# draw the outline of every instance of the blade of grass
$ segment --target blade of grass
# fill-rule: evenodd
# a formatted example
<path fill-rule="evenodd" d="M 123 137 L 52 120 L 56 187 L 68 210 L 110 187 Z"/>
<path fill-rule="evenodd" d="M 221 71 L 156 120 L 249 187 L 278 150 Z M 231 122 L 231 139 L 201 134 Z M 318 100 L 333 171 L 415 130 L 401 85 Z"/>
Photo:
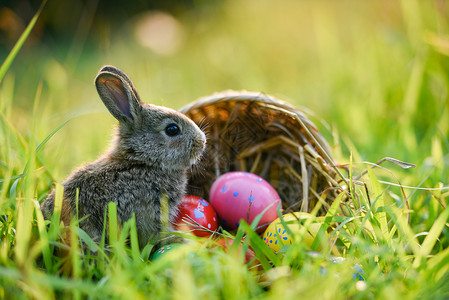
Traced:
<path fill-rule="evenodd" d="M 111 201 L 108 205 L 109 234 L 109 242 L 112 246 L 113 245 L 117 242 L 118 238 L 118 227 L 117 212 L 117 208 L 116 203 L 112 202 Z"/>
<path fill-rule="evenodd" d="M 59 224 L 61 215 L 63 199 L 64 188 L 61 184 L 57 184 L 55 188 L 55 192 L 54 201 L 55 201 L 54 208 L 51 225 L 52 226 L 56 224 Z"/>
<path fill-rule="evenodd" d="M 435 221 L 432 226 L 429 232 L 423 242 L 421 247 L 420 252 L 415 262 L 418 265 L 417 260 L 418 261 L 423 257 L 427 257 L 431 252 L 435 244 L 442 232 L 445 226 L 446 226 L 446 222 L 449 217 L 449 208 L 446 208 Z"/>
<path fill-rule="evenodd" d="M 267 258 L 271 260 L 275 265 L 279 265 L 280 263 L 279 259 L 265 243 L 261 240 L 259 236 L 246 222 L 242 221 L 239 227 L 243 229 L 247 234 L 251 242 L 251 245 L 254 251 L 256 252 L 257 258 L 260 262 L 262 266 L 266 271 L 272 268 Z M 237 248 L 240 246 L 240 243 L 237 243 Z M 242 253 L 243 257 L 246 254 Z M 234 242 L 233 246 L 237 242 Z"/>
<path fill-rule="evenodd" d="M 135 260 L 141 260 L 140 255 L 138 240 L 137 230 L 136 226 L 135 215 L 133 212 L 133 215 L 131 219 L 129 220 L 130 224 L 130 242 L 133 258 Z"/>
<path fill-rule="evenodd" d="M 71 258 L 72 272 L 71 272 L 74 279 L 82 278 L 82 270 L 79 249 L 79 238 L 77 234 L 77 229 L 76 231 L 77 226 L 76 222 L 73 218 L 70 223 L 70 248 L 69 255 Z M 74 290 L 74 298 L 79 300 L 80 296 L 79 291 Z"/>
<path fill-rule="evenodd" d="M 160 218 L 161 228 L 160 239 L 163 239 L 166 235 L 169 230 L 169 201 L 168 196 L 166 192 L 162 192 L 160 198 Z"/>
<path fill-rule="evenodd" d="M 35 151 L 35 154 L 37 154 L 48 141 L 51 138 L 63 127 L 71 120 L 68 120 L 66 121 L 60 125 L 49 134 L 38 146 Z"/>
<path fill-rule="evenodd" d="M 77 226 L 76 228 L 75 226 L 76 232 L 76 233 L 83 242 L 87 247 L 90 251 L 95 252 L 99 251 L 102 252 L 102 248 L 101 250 L 99 247 L 87 233 L 83 230 Z"/>
<path fill-rule="evenodd" d="M 35 25 L 47 1 L 48 0 L 44 0 L 36 13 L 33 17 L 23 33 L 21 35 L 11 51 L 3 63 L 0 68 L 0 84 L 13 61 L 31 32 Z"/>
<path fill-rule="evenodd" d="M 19 189 L 15 199 L 16 203 L 16 244 L 14 250 L 16 256 L 16 260 L 19 266 L 22 266 L 26 261 L 30 244 L 32 231 L 33 213 L 34 209 L 33 200 L 33 187 L 35 183 L 35 178 L 31 175 L 29 176 L 25 176 L 19 186 Z M 30 158 L 30 167 L 33 171 L 35 167 L 35 160 Z M 22 267 L 31 267 L 26 264 Z M 32 152 L 27 155 L 32 156 Z"/>
<path fill-rule="evenodd" d="M 374 201 L 371 205 L 373 206 L 372 209 L 374 217 L 377 221 L 380 227 L 381 232 L 383 241 L 388 241 L 389 232 L 387 223 L 387 216 L 384 207 L 385 207 L 384 192 L 383 192 L 376 176 L 371 168 L 367 169 L 368 176 L 370 183 L 371 191 Z"/>
<path fill-rule="evenodd" d="M 52 248 L 49 243 L 48 234 L 43 215 L 38 202 L 36 200 L 34 203 L 36 216 L 40 239 L 41 240 L 43 244 L 42 249 L 42 254 L 44 261 L 45 266 L 47 270 L 52 270 L 53 264 L 53 257 Z"/>
<path fill-rule="evenodd" d="M 429 280 L 440 280 L 449 270 L 449 248 L 446 248 L 446 249 L 438 253 L 434 256 L 429 259 L 427 263 L 427 267 L 424 272 L 427 272 Z"/>
<path fill-rule="evenodd" d="M 414 233 L 410 227 L 408 223 L 406 218 L 400 209 L 393 207 L 385 206 L 385 210 L 387 214 L 392 220 L 397 227 L 402 239 L 408 242 L 413 253 L 417 256 L 420 251 L 420 246 L 416 238 Z"/>
<path fill-rule="evenodd" d="M 108 217 L 108 213 L 105 209 L 103 220 L 103 227 L 102 234 L 99 247 L 101 250 L 105 250 L 105 252 L 101 251 L 98 253 L 97 258 L 98 269 L 102 272 L 104 272 L 105 271 L 107 266 L 106 261 L 110 260 L 109 259 L 109 256 L 105 253 L 107 249 L 106 248 L 106 240 L 107 230 L 108 224 L 107 226 Z"/>
<path fill-rule="evenodd" d="M 334 216 L 336 213 L 341 201 L 345 196 L 345 194 L 344 193 L 340 193 L 333 202 L 328 212 L 327 213 L 324 221 L 320 227 L 312 244 L 311 248 L 312 250 L 317 251 L 319 247 L 322 243 L 321 242 L 324 235 L 333 220 Z"/>

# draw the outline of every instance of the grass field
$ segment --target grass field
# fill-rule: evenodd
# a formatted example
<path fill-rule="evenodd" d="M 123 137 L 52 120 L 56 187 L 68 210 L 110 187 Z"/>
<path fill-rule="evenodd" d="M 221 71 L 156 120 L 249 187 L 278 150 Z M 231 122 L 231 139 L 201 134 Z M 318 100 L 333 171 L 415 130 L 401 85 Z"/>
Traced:
<path fill-rule="evenodd" d="M 145 21 L 144 15 L 119 26 L 90 27 L 81 25 L 70 37 L 53 41 L 26 43 L 20 48 L 10 66 L 4 63 L 0 75 L 0 299 L 38 298 L 213 299 L 449 299 L 449 100 L 449 5 L 443 1 L 288 1 L 229 1 L 205 5 L 167 21 L 177 33 L 169 46 L 140 43 L 136 31 Z M 152 246 L 142 249 L 136 248 L 135 229 L 131 221 L 118 233 L 115 219 L 110 218 L 111 245 L 96 245 L 73 223 L 70 227 L 72 246 L 63 258 L 54 255 L 54 249 L 60 247 L 58 215 L 47 227 L 38 208 L 55 183 L 60 183 L 76 166 L 94 159 L 106 149 L 114 123 L 96 94 L 93 79 L 103 64 L 117 65 L 128 73 L 145 101 L 178 109 L 197 98 L 226 89 L 262 91 L 304 108 L 330 143 L 336 162 L 350 165 L 350 195 L 341 192 L 339 200 L 345 200 L 352 208 L 350 216 L 343 216 L 335 204 L 326 216 L 314 219 L 338 238 L 337 245 L 344 260 L 333 264 L 329 248 L 316 252 L 303 243 L 305 231 L 297 233 L 293 244 L 275 255 L 248 225 L 241 225 L 236 237 L 247 236 L 244 248 L 250 243 L 260 264 L 257 268 L 245 266 L 243 254 L 235 247 L 228 253 L 196 242 L 190 243 L 153 262 L 147 259 Z M 388 162 L 362 176 L 362 186 L 351 180 L 383 157 L 391 157 L 417 165 L 409 170 Z M 78 237 L 87 245 L 88 251 L 80 252 Z"/>

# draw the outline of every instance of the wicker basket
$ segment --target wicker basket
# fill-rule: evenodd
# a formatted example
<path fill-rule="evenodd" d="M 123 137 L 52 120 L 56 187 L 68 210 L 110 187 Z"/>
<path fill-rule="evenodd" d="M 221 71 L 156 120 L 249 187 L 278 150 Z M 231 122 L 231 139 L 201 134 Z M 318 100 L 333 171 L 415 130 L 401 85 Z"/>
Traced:
<path fill-rule="evenodd" d="M 258 174 L 270 183 L 278 191 L 283 203 L 284 211 L 299 211 L 310 212 L 320 200 L 322 206 L 318 214 L 324 214 L 336 196 L 336 190 L 340 188 L 337 178 L 340 174 L 331 157 L 328 144 L 310 120 L 300 111 L 287 103 L 261 93 L 227 91 L 200 99 L 184 107 L 180 111 L 188 116 L 205 131 L 208 139 L 205 154 L 200 164 L 192 169 L 187 192 L 207 199 L 210 187 L 215 179 L 223 173 L 240 170 Z"/>

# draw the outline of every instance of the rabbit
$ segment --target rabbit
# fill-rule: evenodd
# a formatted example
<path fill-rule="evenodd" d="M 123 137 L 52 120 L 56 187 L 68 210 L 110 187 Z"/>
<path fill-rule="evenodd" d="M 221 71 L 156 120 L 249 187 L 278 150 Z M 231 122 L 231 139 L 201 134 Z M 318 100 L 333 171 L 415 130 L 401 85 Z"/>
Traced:
<path fill-rule="evenodd" d="M 76 213 L 76 198 L 78 192 L 78 214 L 80 221 L 79 226 L 95 241 L 99 241 L 102 235 L 108 202 L 112 201 L 116 203 L 119 224 L 123 224 L 135 214 L 137 233 L 140 247 L 155 241 L 162 229 L 160 196 L 168 197 L 168 212 L 170 225 L 177 214 L 177 206 L 185 193 L 188 169 L 200 159 L 206 144 L 206 137 L 202 130 L 188 117 L 172 109 L 141 102 L 134 85 L 124 72 L 113 66 L 103 66 L 95 79 L 96 88 L 101 99 L 109 111 L 119 122 L 112 144 L 105 154 L 94 161 L 80 167 L 71 173 L 62 184 L 64 191 L 61 213 L 61 218 L 65 225 L 69 224 L 71 219 Z M 45 218 L 50 219 L 54 209 L 55 190 L 41 203 L 41 210 Z"/>

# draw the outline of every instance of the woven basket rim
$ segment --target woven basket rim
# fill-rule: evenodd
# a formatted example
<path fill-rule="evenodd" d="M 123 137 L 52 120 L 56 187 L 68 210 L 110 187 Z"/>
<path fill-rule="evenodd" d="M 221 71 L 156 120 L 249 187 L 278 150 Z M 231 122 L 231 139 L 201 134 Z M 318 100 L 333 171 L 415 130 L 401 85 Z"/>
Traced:
<path fill-rule="evenodd" d="M 315 140 L 316 144 L 320 147 L 325 160 L 332 166 L 336 169 L 336 165 L 331 153 L 329 144 L 324 138 L 318 130 L 315 124 L 307 117 L 305 113 L 296 107 L 289 103 L 262 92 L 258 92 L 243 90 L 238 91 L 234 90 L 226 90 L 224 91 L 214 93 L 208 96 L 202 97 L 194 101 L 179 109 L 179 112 L 186 114 L 190 111 L 206 106 L 224 102 L 241 101 L 259 102 L 277 109 L 283 110 L 288 114 L 292 114 L 296 115 L 300 123 L 302 123 L 308 132 L 310 137 Z"/>
<path fill-rule="evenodd" d="M 259 101 L 283 107 L 283 108 L 296 111 L 305 118 L 304 113 L 292 105 L 284 101 L 262 92 L 256 92 L 243 90 L 239 91 L 233 90 L 224 90 L 226 91 L 218 92 L 214 93 L 208 96 L 202 97 L 186 105 L 179 110 L 180 112 L 185 113 L 188 111 L 197 107 L 205 106 L 211 104 L 215 102 L 224 102 L 236 100 L 239 101 Z"/>

